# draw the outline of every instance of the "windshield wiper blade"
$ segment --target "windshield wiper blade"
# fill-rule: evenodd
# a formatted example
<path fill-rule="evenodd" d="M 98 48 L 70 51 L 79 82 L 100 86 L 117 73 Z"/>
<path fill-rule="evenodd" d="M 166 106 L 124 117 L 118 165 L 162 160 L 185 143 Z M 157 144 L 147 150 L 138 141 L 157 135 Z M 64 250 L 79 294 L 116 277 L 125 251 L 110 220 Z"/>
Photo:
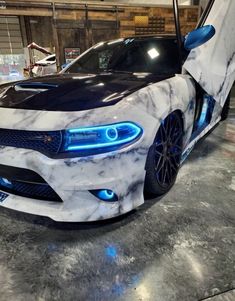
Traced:
<path fill-rule="evenodd" d="M 105 72 L 121 73 L 128 74 L 133 74 L 133 72 L 127 71 L 126 71 L 122 70 L 124 71 L 120 70 L 110 69 L 106 69 Z"/>

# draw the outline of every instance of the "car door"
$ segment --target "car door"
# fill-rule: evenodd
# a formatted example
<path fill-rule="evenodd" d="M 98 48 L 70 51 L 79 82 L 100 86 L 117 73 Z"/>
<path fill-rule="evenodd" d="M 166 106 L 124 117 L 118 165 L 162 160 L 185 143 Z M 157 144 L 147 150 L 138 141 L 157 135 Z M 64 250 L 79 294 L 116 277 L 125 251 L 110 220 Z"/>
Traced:
<path fill-rule="evenodd" d="M 221 106 L 223 106 L 235 80 L 235 0 L 212 0 L 213 4 L 203 25 L 213 25 L 216 30 L 216 34 L 210 41 L 199 47 L 191 51 L 183 66 L 207 93 L 213 97 Z"/>

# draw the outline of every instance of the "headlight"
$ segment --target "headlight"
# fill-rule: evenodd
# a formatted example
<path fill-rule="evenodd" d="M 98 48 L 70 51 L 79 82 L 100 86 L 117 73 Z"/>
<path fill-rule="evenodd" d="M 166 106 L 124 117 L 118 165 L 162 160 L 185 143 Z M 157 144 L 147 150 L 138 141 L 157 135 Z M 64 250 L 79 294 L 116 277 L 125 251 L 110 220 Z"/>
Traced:
<path fill-rule="evenodd" d="M 131 122 L 124 122 L 113 124 L 100 126 L 88 127 L 75 129 L 65 130 L 64 151 L 69 152 L 78 152 L 85 155 L 94 154 L 116 150 L 126 146 L 134 142 L 140 138 L 143 132 L 142 128 L 135 124 Z"/>

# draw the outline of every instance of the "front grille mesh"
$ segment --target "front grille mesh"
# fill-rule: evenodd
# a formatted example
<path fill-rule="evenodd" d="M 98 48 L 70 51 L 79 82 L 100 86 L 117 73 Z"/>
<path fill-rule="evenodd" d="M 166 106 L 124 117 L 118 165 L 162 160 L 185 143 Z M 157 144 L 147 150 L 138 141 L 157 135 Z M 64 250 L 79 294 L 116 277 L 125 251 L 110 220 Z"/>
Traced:
<path fill-rule="evenodd" d="M 0 129 L 0 146 L 10 146 L 14 147 L 19 148 L 29 149 L 38 151 L 46 155 L 51 156 L 58 154 L 61 146 L 62 140 L 62 135 L 61 131 L 32 131 L 18 130 Z"/>
<path fill-rule="evenodd" d="M 42 200 L 52 201 L 59 202 L 63 202 L 60 198 L 52 188 L 46 183 L 35 183 L 16 181 L 10 181 L 9 179 L 1 178 L 0 179 L 0 190 L 13 194 L 25 197 L 37 199 Z"/>

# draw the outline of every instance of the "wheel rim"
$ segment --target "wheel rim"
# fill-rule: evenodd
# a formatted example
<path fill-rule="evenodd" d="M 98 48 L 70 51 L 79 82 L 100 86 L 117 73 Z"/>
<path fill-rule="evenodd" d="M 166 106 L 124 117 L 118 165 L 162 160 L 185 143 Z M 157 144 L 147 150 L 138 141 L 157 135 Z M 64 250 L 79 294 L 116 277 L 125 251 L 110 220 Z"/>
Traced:
<path fill-rule="evenodd" d="M 181 122 L 179 118 L 176 114 L 171 114 L 162 122 L 155 141 L 155 172 L 158 183 L 164 188 L 168 187 L 174 182 L 177 175 L 180 163 L 182 151 L 182 140 L 183 134 Z"/>

